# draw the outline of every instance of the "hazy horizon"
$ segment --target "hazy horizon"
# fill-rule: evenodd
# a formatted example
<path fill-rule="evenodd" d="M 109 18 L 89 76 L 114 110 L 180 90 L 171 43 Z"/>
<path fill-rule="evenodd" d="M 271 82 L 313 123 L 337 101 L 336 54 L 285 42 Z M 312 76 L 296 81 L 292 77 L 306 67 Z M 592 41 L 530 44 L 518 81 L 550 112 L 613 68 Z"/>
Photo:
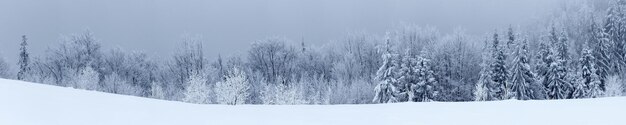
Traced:
<path fill-rule="evenodd" d="M 559 5 L 559 0 L 530 0 L 526 1 L 510 0 L 450 0 L 446 1 L 432 0 L 395 0 L 387 1 L 365 0 L 305 0 L 301 1 L 279 0 L 251 0 L 244 2 L 224 0 L 203 1 L 199 0 L 172 1 L 160 0 L 138 0 L 134 1 L 114 0 L 101 1 L 71 0 L 42 1 L 32 0 L 2 0 L 0 4 L 0 44 L 0 53 L 10 64 L 14 64 L 17 57 L 21 35 L 27 35 L 29 44 L 28 48 L 34 56 L 42 56 L 49 46 L 54 46 L 61 41 L 61 36 L 82 32 L 88 29 L 93 32 L 105 50 L 115 47 L 119 47 L 127 51 L 142 51 L 152 56 L 166 57 L 172 54 L 177 45 L 185 34 L 202 36 L 206 55 L 210 60 L 219 54 L 226 55 L 245 52 L 252 42 L 273 36 L 280 36 L 299 42 L 302 38 L 308 44 L 319 45 L 334 40 L 340 40 L 349 32 L 363 32 L 380 35 L 400 23 L 435 26 L 444 33 L 461 26 L 471 34 L 482 34 L 497 28 L 524 23 L 546 13 L 549 9 Z"/>

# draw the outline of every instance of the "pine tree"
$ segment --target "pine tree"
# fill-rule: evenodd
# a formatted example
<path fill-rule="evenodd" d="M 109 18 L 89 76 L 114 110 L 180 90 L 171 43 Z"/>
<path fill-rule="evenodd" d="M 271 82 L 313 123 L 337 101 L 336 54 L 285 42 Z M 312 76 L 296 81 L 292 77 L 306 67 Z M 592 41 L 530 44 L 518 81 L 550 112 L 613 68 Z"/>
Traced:
<path fill-rule="evenodd" d="M 513 62 L 513 66 L 511 70 L 512 75 L 511 76 L 510 96 L 516 99 L 521 100 L 537 99 L 533 90 L 532 86 L 536 85 L 535 74 L 531 70 L 527 56 L 527 42 L 528 41 L 524 40 L 520 47 L 519 46 L 515 54 L 515 58 Z"/>
<path fill-rule="evenodd" d="M 492 45 L 493 49 L 492 52 L 494 60 L 491 64 L 492 79 L 492 83 L 489 87 L 490 91 L 493 96 L 492 97 L 500 99 L 506 99 L 507 82 L 508 72 L 506 68 L 506 56 L 503 51 L 502 46 L 500 46 L 497 33 L 495 33 L 493 37 L 493 41 Z"/>
<path fill-rule="evenodd" d="M 27 43 L 27 39 L 25 35 L 23 35 L 22 38 L 22 42 L 20 45 L 20 51 L 18 64 L 20 67 L 19 71 L 17 75 L 17 79 L 20 80 L 24 80 L 26 74 L 30 69 L 28 65 L 29 65 L 29 54 L 26 47 L 28 45 Z"/>

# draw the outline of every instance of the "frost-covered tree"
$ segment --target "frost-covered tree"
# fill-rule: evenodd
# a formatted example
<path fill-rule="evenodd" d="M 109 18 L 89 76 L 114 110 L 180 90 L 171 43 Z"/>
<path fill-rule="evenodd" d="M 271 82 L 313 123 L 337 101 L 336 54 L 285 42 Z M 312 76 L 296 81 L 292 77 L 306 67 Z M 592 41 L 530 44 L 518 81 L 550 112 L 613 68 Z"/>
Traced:
<path fill-rule="evenodd" d="M 491 71 L 489 65 L 490 61 L 491 61 L 489 52 L 483 52 L 482 57 L 482 62 L 480 65 L 482 69 L 481 70 L 479 74 L 480 76 L 476 84 L 475 85 L 474 96 L 474 100 L 477 101 L 487 101 L 494 100 L 489 93 L 490 93 L 490 91 L 487 85 L 491 85 Z M 488 49 L 490 48 L 486 45 L 485 45 L 484 49 Z"/>
<path fill-rule="evenodd" d="M 550 43 L 548 49 L 548 54 L 544 61 L 547 66 L 545 66 L 547 70 L 543 76 L 542 82 L 546 88 L 547 98 L 550 99 L 562 99 L 571 98 L 572 89 L 573 87 L 569 78 L 568 66 L 569 58 L 567 46 L 567 39 L 564 33 L 557 33 L 556 28 L 552 27 L 547 38 Z"/>
<path fill-rule="evenodd" d="M 535 75 L 532 71 L 530 67 L 529 61 L 527 57 L 527 41 L 523 39 L 523 42 L 517 49 L 514 56 L 513 64 L 511 68 L 510 87 L 509 95 L 516 99 L 520 100 L 524 100 L 537 99 L 535 92 L 534 94 L 533 86 L 537 86 L 538 84 L 536 81 Z"/>
<path fill-rule="evenodd" d="M 607 79 L 605 95 L 607 97 L 623 96 L 624 89 L 624 85 L 623 80 L 620 79 L 619 76 L 612 76 Z"/>
<path fill-rule="evenodd" d="M 590 27 L 590 36 L 588 40 L 588 45 L 592 47 L 589 48 L 594 50 L 592 52 L 593 56 L 594 60 L 593 60 L 596 66 L 597 71 L 596 72 L 597 74 L 600 78 L 600 87 L 603 91 L 604 89 L 605 83 L 608 76 L 611 70 L 611 49 L 610 51 L 612 44 L 607 37 L 607 35 L 600 26 L 598 26 L 596 22 L 592 20 Z"/>
<path fill-rule="evenodd" d="M 604 25 L 604 31 L 607 35 L 608 40 L 612 43 L 611 51 L 611 68 L 613 73 L 622 72 L 626 64 L 626 34 L 626 17 L 625 13 L 626 9 L 626 0 L 616 0 L 610 2 L 609 7 L 607 11 L 607 14 Z"/>
<path fill-rule="evenodd" d="M 415 96 L 416 93 L 412 89 L 413 86 L 418 83 L 418 78 L 416 77 L 419 77 L 416 70 L 420 69 L 417 65 L 417 59 L 412 56 L 411 51 L 407 50 L 405 54 L 403 55 L 402 56 L 401 62 L 398 71 L 397 87 L 398 93 L 398 98 L 397 96 L 398 101 L 415 101 L 416 97 Z"/>
<path fill-rule="evenodd" d="M 194 74 L 201 74 L 206 67 L 206 61 L 204 55 L 202 42 L 201 37 L 197 36 L 194 37 L 190 36 L 185 36 L 183 39 L 182 44 L 177 50 L 174 56 L 173 55 L 173 60 L 168 66 L 171 74 L 170 75 L 174 81 L 176 89 L 185 90 L 188 82 Z"/>
<path fill-rule="evenodd" d="M 506 50 L 507 54 L 513 55 L 516 51 L 516 41 L 517 43 L 516 35 L 513 30 L 512 26 L 509 26 L 507 33 Z"/>
<path fill-rule="evenodd" d="M 430 67 L 430 60 L 426 58 L 426 53 L 424 50 L 420 56 L 416 58 L 416 62 L 413 71 L 414 69 L 416 80 L 414 84 L 413 82 L 410 86 L 410 91 L 409 91 L 411 99 L 410 101 L 419 102 L 426 102 L 433 101 L 434 97 L 437 93 L 436 94 L 435 86 L 437 85 L 437 81 L 436 81 L 434 72 Z"/>
<path fill-rule="evenodd" d="M 290 105 L 303 104 L 307 104 L 306 98 L 304 94 L 303 86 L 298 86 L 295 84 L 291 84 L 291 86 L 289 86 L 285 84 L 283 79 L 279 77 L 278 80 L 277 78 L 278 83 L 269 83 L 271 84 L 264 83 L 264 87 L 261 92 L 261 99 L 263 102 L 263 104 L 278 105 Z"/>
<path fill-rule="evenodd" d="M 490 65 L 491 67 L 491 74 L 492 74 L 491 78 L 492 82 L 491 83 L 488 87 L 490 89 L 490 93 L 494 98 L 501 99 L 506 99 L 508 84 L 507 82 L 509 73 L 508 72 L 505 61 L 506 61 L 506 56 L 502 47 L 499 42 L 498 35 L 497 33 L 494 33 L 492 44 L 492 55 L 493 60 Z"/>
<path fill-rule="evenodd" d="M 296 52 L 294 48 L 290 46 L 284 45 L 287 40 L 280 38 L 271 38 L 253 43 L 251 48 L 248 52 L 248 59 L 251 67 L 250 67 L 253 72 L 258 72 L 262 74 L 266 79 L 264 79 L 273 84 L 279 76 L 280 77 L 286 80 L 290 80 L 292 73 L 293 67 L 293 63 L 296 58 Z"/>
<path fill-rule="evenodd" d="M 27 43 L 27 39 L 25 35 L 22 36 L 22 41 L 20 45 L 20 51 L 18 63 L 19 66 L 19 70 L 17 75 L 17 79 L 20 80 L 24 80 L 25 78 L 26 73 L 30 71 L 29 63 L 30 57 L 29 59 L 29 54 L 26 47 L 28 45 Z"/>
<path fill-rule="evenodd" d="M 206 84 L 207 80 L 206 76 L 198 74 L 192 74 L 188 82 L 188 87 L 187 85 L 186 90 L 184 93 L 184 97 L 181 101 L 192 103 L 205 104 L 210 102 L 209 94 L 210 90 L 209 86 Z"/>
<path fill-rule="evenodd" d="M 0 78 L 9 78 L 9 66 L 6 61 L 5 61 L 3 57 L 0 57 Z"/>
<path fill-rule="evenodd" d="M 392 54 L 391 49 L 390 40 L 387 34 L 385 40 L 386 42 L 385 52 L 382 57 L 384 62 L 377 72 L 375 79 L 379 81 L 378 85 L 374 88 L 375 94 L 373 101 L 375 103 L 386 103 L 399 102 L 396 96 L 397 90 L 396 86 L 397 82 L 397 75 L 399 66 L 397 60 L 397 54 Z"/>
<path fill-rule="evenodd" d="M 240 104 L 244 104 L 248 98 L 250 94 L 249 93 L 250 86 L 247 78 L 245 73 L 236 67 L 232 72 L 225 76 L 225 80 L 220 82 L 216 83 L 215 89 L 214 91 L 216 95 L 216 99 L 217 103 L 221 104 L 236 105 Z"/>
<path fill-rule="evenodd" d="M 165 92 L 164 88 L 160 84 L 156 82 L 152 82 L 151 87 L 150 96 L 151 98 L 160 99 L 165 99 Z"/>
<path fill-rule="evenodd" d="M 426 58 L 426 52 L 422 50 L 422 54 L 416 58 L 405 57 L 407 62 L 411 62 L 408 64 L 402 64 L 405 65 L 409 65 L 411 66 L 401 66 L 400 71 L 408 71 L 413 73 L 400 74 L 399 82 L 408 81 L 402 78 L 407 78 L 412 79 L 406 84 L 399 84 L 404 85 L 408 87 L 408 91 L 407 92 L 409 101 L 418 102 L 426 102 L 433 101 L 436 93 L 435 88 L 436 83 L 437 85 L 437 80 L 435 79 L 435 75 L 434 71 L 430 67 L 430 60 Z M 408 67 L 408 69 L 403 68 Z"/>
<path fill-rule="evenodd" d="M 91 90 L 100 90 L 99 81 L 99 75 L 94 69 L 90 67 L 87 67 L 83 69 L 78 75 L 75 82 L 75 88 Z"/>
<path fill-rule="evenodd" d="M 580 65 L 578 80 L 576 83 L 573 83 L 575 88 L 573 94 L 573 98 L 584 98 L 588 97 L 595 98 L 601 96 L 603 91 L 600 89 L 601 79 L 598 75 L 596 65 L 596 60 L 592 54 L 593 53 L 586 43 L 585 47 L 583 49 L 582 55 L 579 61 Z"/>
<path fill-rule="evenodd" d="M 547 72 L 548 72 L 546 77 L 547 78 L 543 80 L 546 85 L 547 91 L 547 95 L 548 99 L 564 99 L 568 98 L 569 90 L 571 86 L 565 78 L 566 76 L 565 68 L 562 64 L 565 62 L 561 60 L 556 60 L 555 62 L 551 63 Z M 555 58 L 555 55 L 551 55 L 551 58 Z"/>

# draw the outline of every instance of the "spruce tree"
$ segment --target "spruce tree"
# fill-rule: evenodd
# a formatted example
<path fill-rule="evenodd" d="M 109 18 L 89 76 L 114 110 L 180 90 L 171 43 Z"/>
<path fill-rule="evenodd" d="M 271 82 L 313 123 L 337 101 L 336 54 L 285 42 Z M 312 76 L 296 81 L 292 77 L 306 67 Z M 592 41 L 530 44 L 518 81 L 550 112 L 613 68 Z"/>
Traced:
<path fill-rule="evenodd" d="M 373 100 L 374 103 L 389 103 L 398 102 L 397 95 L 397 89 L 395 85 L 397 84 L 397 75 L 399 66 L 398 65 L 397 59 L 396 59 L 398 55 L 393 53 L 391 50 L 391 42 L 387 34 L 385 38 L 386 44 L 384 52 L 382 56 L 383 59 L 381 67 L 377 71 L 375 79 L 379 81 L 378 85 L 375 88 L 375 96 Z"/>
<path fill-rule="evenodd" d="M 492 79 L 492 83 L 489 88 L 493 96 L 492 97 L 500 99 L 506 99 L 507 82 L 508 72 L 506 68 L 506 56 L 503 51 L 502 46 L 499 44 L 498 35 L 497 33 L 494 33 L 492 47 L 493 47 L 492 54 L 494 60 L 491 64 Z"/>
<path fill-rule="evenodd" d="M 28 45 L 27 43 L 27 39 L 25 35 L 23 35 L 22 38 L 22 42 L 20 45 L 20 51 L 18 64 L 20 69 L 17 75 L 17 79 L 20 80 L 24 80 L 26 74 L 29 70 L 30 69 L 28 65 L 29 65 L 29 54 L 26 47 Z"/>
<path fill-rule="evenodd" d="M 555 29 L 556 28 L 552 27 L 548 39 L 551 43 L 550 52 L 547 58 L 551 63 L 547 66 L 547 70 L 543 82 L 546 87 L 548 99 L 562 99 L 571 98 L 572 91 L 571 90 L 572 88 L 570 80 L 568 79 L 569 75 L 567 67 L 569 57 L 567 51 L 567 38 L 563 36 L 563 33 L 557 34 Z"/>
<path fill-rule="evenodd" d="M 626 23 L 623 23 L 626 21 L 625 17 L 624 12 L 626 8 L 626 1 L 622 0 L 618 0 L 610 3 L 605 21 L 604 27 L 604 31 L 607 35 L 608 40 L 612 43 L 611 52 L 611 73 L 616 73 L 621 72 L 626 65 L 625 63 L 626 49 L 625 41 L 626 39 Z"/>
<path fill-rule="evenodd" d="M 515 53 L 515 58 L 513 62 L 513 66 L 511 69 L 511 74 L 512 72 L 511 79 L 510 95 L 514 98 L 519 100 L 523 100 L 536 99 L 532 86 L 536 85 L 535 74 L 531 70 L 527 56 L 527 42 L 525 39 Z"/>
<path fill-rule="evenodd" d="M 416 59 L 417 61 L 415 68 L 415 73 L 417 77 L 417 82 L 410 87 L 414 91 L 415 95 L 412 101 L 425 102 L 433 101 L 434 97 L 436 93 L 435 86 L 437 83 L 434 72 L 430 67 L 430 61 L 426 56 L 426 52 L 422 50 L 422 54 Z"/>
<path fill-rule="evenodd" d="M 588 43 L 585 43 L 582 54 L 582 56 L 580 59 L 580 64 L 579 79 L 575 84 L 575 89 L 573 94 L 574 98 L 585 98 L 590 97 L 595 98 L 600 96 L 602 92 L 600 88 L 600 82 L 601 84 L 600 78 L 597 73 L 597 67 L 596 69 L 595 59 L 592 54 L 592 50 L 591 50 L 587 47 Z"/>
<path fill-rule="evenodd" d="M 416 95 L 417 93 L 411 89 L 411 86 L 413 86 L 418 83 L 417 82 L 417 77 L 416 70 L 417 70 L 416 66 L 417 60 L 411 55 L 410 50 L 406 50 L 405 54 L 402 57 L 402 58 L 398 75 L 398 88 L 397 86 L 398 92 L 398 101 L 415 101 L 417 96 Z"/>
<path fill-rule="evenodd" d="M 600 77 L 600 87 L 603 91 L 604 89 L 605 83 L 611 69 L 611 59 L 610 61 L 611 52 L 610 47 L 612 46 L 608 38 L 607 39 L 607 34 L 603 32 L 602 28 L 598 26 L 596 22 L 592 20 L 590 27 L 590 31 L 589 32 L 590 36 L 588 40 L 588 45 L 591 46 L 590 49 L 593 49 L 592 54 L 595 59 L 596 60 L 593 60 L 597 68 L 596 74 Z"/>

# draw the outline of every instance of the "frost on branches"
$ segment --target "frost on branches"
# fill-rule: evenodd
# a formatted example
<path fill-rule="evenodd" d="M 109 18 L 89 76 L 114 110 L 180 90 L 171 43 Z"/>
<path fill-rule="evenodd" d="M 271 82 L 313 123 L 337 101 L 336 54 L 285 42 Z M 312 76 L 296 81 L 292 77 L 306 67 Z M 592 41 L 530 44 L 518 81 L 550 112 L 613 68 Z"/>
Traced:
<path fill-rule="evenodd" d="M 513 61 L 513 65 L 511 70 L 512 76 L 511 74 L 510 90 L 509 95 L 516 99 L 520 100 L 524 100 L 537 99 L 536 95 L 533 90 L 533 87 L 537 85 L 535 78 L 535 74 L 531 70 L 527 56 L 527 42 L 528 41 L 524 40 L 515 53 L 515 58 Z"/>
<path fill-rule="evenodd" d="M 210 89 L 206 83 L 207 82 L 207 78 L 205 76 L 197 74 L 194 74 L 193 76 L 192 74 L 188 82 L 188 85 L 184 94 L 184 99 L 183 97 L 182 101 L 192 103 L 205 104 L 210 102 L 209 97 L 209 95 Z"/>
<path fill-rule="evenodd" d="M 392 54 L 390 45 L 390 41 L 387 35 L 386 40 L 385 54 L 382 55 L 383 60 L 382 65 L 377 72 L 375 79 L 379 81 L 378 85 L 374 88 L 375 92 L 375 96 L 373 100 L 374 103 L 389 103 L 398 102 L 397 96 L 396 94 L 398 90 L 395 85 L 397 82 L 397 78 L 396 74 L 399 67 L 397 60 L 397 54 Z"/>
<path fill-rule="evenodd" d="M 215 89 L 216 99 L 217 103 L 222 104 L 234 105 L 245 104 L 246 100 L 248 99 L 250 86 L 247 78 L 245 73 L 239 69 L 238 68 L 234 68 L 231 73 L 225 76 L 225 80 L 220 82 L 216 83 Z"/>

